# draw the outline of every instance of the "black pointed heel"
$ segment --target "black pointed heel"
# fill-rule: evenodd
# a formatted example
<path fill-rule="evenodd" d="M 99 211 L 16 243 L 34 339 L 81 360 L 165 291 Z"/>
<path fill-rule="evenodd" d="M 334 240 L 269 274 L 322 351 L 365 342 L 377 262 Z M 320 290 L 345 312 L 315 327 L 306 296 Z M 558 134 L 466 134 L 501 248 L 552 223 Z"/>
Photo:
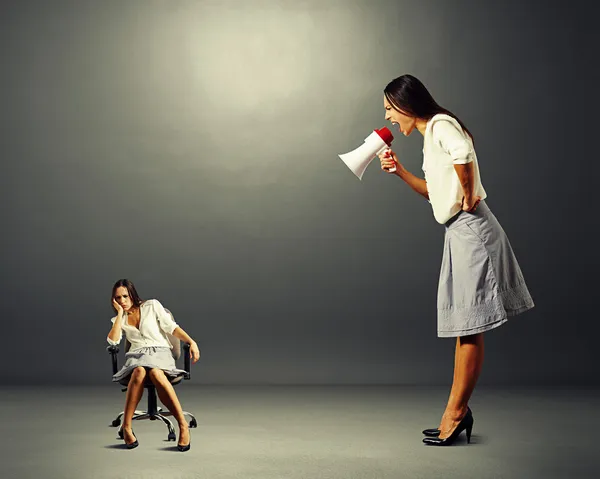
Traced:
<path fill-rule="evenodd" d="M 181 445 L 178 444 L 177 447 L 178 450 L 182 452 L 185 452 L 190 450 L 191 446 L 191 439 L 190 437 L 190 442 L 186 445 L 185 446 Z"/>
<path fill-rule="evenodd" d="M 177 447 L 177 449 L 181 452 L 185 452 L 190 450 L 191 446 L 191 434 L 188 430 L 189 437 L 189 441 L 187 445 L 182 445 L 178 444 Z"/>
<path fill-rule="evenodd" d="M 133 443 L 129 443 L 125 442 L 127 449 L 131 449 L 135 448 L 139 446 L 139 443 L 135 434 L 133 430 L 132 431 L 132 436 L 133 434 L 136 439 Z"/>
<path fill-rule="evenodd" d="M 439 446 L 447 446 L 452 445 L 457 438 L 464 429 L 466 431 L 467 443 L 470 443 L 471 435 L 474 422 L 473 416 L 467 413 L 461 421 L 454 430 L 451 435 L 444 439 L 440 439 L 439 437 L 427 437 L 422 440 L 426 445 Z"/>

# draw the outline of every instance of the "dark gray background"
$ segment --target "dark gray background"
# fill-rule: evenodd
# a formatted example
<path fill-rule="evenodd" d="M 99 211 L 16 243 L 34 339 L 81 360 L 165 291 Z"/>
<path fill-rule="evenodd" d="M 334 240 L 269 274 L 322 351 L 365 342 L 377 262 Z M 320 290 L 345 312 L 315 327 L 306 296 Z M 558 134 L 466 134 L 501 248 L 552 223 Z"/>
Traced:
<path fill-rule="evenodd" d="M 133 280 L 143 298 L 158 298 L 202 348 L 203 358 L 194 368 L 194 383 L 356 383 L 445 384 L 451 380 L 454 340 L 436 338 L 436 292 L 444 228 L 435 222 L 429 204 L 373 162 L 360 183 L 336 156 L 358 146 L 371 130 L 385 125 L 381 91 L 390 80 L 406 72 L 419 76 L 440 103 L 456 113 L 473 132 L 489 204 L 509 235 L 537 307 L 486 336 L 486 361 L 480 384 L 584 384 L 598 382 L 593 353 L 600 330 L 596 305 L 598 256 L 593 234 L 593 172 L 597 172 L 592 116 L 597 108 L 597 29 L 582 3 L 427 1 L 126 1 L 94 1 L 4 2 L 0 8 L 1 96 L 2 286 L 3 345 L 0 379 L 3 383 L 105 383 L 111 379 L 106 339 L 112 314 L 109 299 L 112 283 L 123 276 Z M 393 147 L 409 170 L 420 175 L 422 138 L 417 132 L 407 139 L 397 133 Z"/>

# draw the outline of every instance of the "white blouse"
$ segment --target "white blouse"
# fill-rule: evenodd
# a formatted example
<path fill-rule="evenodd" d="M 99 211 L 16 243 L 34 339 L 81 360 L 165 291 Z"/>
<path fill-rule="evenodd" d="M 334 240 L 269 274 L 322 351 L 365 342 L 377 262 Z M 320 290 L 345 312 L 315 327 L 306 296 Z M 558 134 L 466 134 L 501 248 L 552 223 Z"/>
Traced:
<path fill-rule="evenodd" d="M 143 347 L 155 346 L 173 348 L 166 334 L 172 334 L 178 325 L 171 316 L 157 299 L 151 299 L 143 302 L 140 306 L 140 318 L 139 329 L 134 326 L 127 324 L 127 313 L 124 313 L 121 323 L 121 333 L 118 341 L 114 341 L 107 337 L 108 344 L 117 345 L 121 342 L 124 330 L 127 340 L 131 343 L 130 351 Z M 117 317 L 116 316 L 110 319 L 113 325 Z"/>
<path fill-rule="evenodd" d="M 474 162 L 474 177 L 473 194 L 484 200 L 487 196 L 481 181 L 477 159 L 472 141 L 468 134 L 464 132 L 457 120 L 447 114 L 437 114 L 428 121 L 424 137 L 423 160 L 423 167 L 429 198 L 435 218 L 439 223 L 444 224 L 461 210 L 461 204 L 464 192 L 458 176 L 454 168 L 454 164 L 464 164 Z"/>

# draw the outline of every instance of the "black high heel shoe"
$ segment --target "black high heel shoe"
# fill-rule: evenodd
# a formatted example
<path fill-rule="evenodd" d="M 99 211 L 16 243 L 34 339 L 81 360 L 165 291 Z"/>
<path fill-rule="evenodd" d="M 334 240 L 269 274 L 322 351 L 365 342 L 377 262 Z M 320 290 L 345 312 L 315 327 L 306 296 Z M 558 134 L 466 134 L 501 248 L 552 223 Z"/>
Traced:
<path fill-rule="evenodd" d="M 185 446 L 181 445 L 178 444 L 177 446 L 178 450 L 182 452 L 186 452 L 186 451 L 190 450 L 191 446 L 191 439 L 190 442 L 186 445 Z"/>
<path fill-rule="evenodd" d="M 124 440 L 127 448 L 130 449 L 131 449 L 135 448 L 139 446 L 139 443 L 135 434 L 132 429 L 132 435 L 136 438 L 134 442 L 132 443 L 128 443 Z M 124 439 L 124 435 L 123 438 Z"/>
<path fill-rule="evenodd" d="M 191 449 L 191 435 L 188 430 L 189 437 L 189 441 L 187 445 L 182 445 L 178 444 L 177 447 L 177 449 L 181 452 L 185 452 Z"/>
<path fill-rule="evenodd" d="M 467 443 L 470 443 L 471 434 L 474 421 L 472 414 L 467 413 L 454 430 L 451 435 L 444 439 L 440 439 L 439 437 L 426 437 L 422 440 L 426 445 L 441 446 L 448 446 L 452 444 L 457 438 L 464 429 L 467 437 Z"/>
<path fill-rule="evenodd" d="M 190 450 L 191 446 L 191 439 L 190 442 L 186 445 L 185 446 L 181 445 L 178 444 L 177 446 L 178 450 L 182 452 L 186 452 L 186 451 Z"/>
<path fill-rule="evenodd" d="M 422 431 L 422 434 L 429 437 L 437 437 L 441 434 L 439 428 L 433 428 L 431 429 L 426 429 Z M 472 415 L 472 410 L 471 412 L 470 407 L 467 408 L 467 413 L 468 415 Z"/>

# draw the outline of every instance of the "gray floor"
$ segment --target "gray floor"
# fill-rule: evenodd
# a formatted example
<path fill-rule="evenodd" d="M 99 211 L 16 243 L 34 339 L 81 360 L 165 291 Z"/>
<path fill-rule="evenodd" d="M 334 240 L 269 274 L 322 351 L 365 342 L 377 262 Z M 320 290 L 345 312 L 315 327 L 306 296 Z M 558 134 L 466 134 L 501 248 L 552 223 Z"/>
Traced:
<path fill-rule="evenodd" d="M 177 452 L 167 440 L 167 428 L 159 421 L 141 421 L 133 424 L 141 446 L 133 450 L 125 450 L 110 422 L 123 407 L 124 395 L 115 384 L 104 387 L 58 388 L 2 388 L 0 401 L 2 440 L 0 459 L 1 478 L 85 479 L 100 478 L 258 478 L 314 479 L 391 478 L 600 478 L 600 456 L 595 442 L 600 424 L 600 390 L 539 389 L 533 390 L 479 388 L 471 402 L 475 422 L 471 444 L 467 445 L 463 435 L 457 445 L 445 449 L 422 445 L 421 429 L 436 426 L 447 396 L 447 389 L 411 387 L 227 387 L 184 385 L 177 389 L 184 408 L 197 416 L 199 427 L 192 430 L 192 450 L 186 453 Z M 145 409 L 145 395 L 141 404 Z"/>

